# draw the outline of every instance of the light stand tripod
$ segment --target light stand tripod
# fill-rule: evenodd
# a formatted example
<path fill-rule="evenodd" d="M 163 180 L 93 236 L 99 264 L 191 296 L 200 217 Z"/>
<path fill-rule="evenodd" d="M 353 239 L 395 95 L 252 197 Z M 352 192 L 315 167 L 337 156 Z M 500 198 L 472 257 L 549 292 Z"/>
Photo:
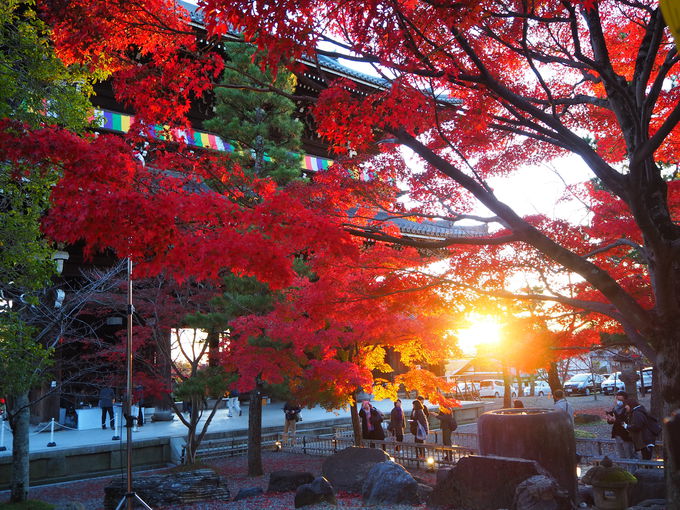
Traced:
<path fill-rule="evenodd" d="M 127 263 L 127 331 L 126 354 L 126 396 L 123 407 L 123 415 L 125 419 L 127 450 L 127 483 L 126 492 L 116 508 L 116 510 L 121 510 L 125 504 L 127 510 L 133 510 L 135 500 L 148 510 L 153 510 L 137 493 L 133 491 L 132 476 L 132 429 L 134 418 L 131 414 L 132 388 L 132 363 L 133 359 L 132 344 L 132 324 L 134 309 L 132 302 L 132 260 L 128 256 Z"/>

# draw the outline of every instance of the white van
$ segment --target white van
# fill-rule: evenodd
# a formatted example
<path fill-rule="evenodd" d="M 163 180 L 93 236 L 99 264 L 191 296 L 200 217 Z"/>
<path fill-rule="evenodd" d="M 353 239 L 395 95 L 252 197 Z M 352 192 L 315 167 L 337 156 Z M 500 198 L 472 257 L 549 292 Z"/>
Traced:
<path fill-rule="evenodd" d="M 496 398 L 504 396 L 504 384 L 503 380 L 498 380 L 491 379 L 480 381 L 479 386 L 479 396 L 482 397 L 496 397 Z M 512 398 L 517 396 L 517 389 L 514 385 L 510 387 L 512 388 L 511 394 Z"/>

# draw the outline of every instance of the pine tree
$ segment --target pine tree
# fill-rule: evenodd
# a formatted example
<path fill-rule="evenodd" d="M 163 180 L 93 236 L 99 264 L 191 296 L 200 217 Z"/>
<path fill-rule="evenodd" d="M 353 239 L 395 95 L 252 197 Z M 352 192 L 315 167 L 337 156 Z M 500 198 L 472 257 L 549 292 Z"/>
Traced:
<path fill-rule="evenodd" d="M 237 43 L 229 43 L 224 46 L 228 56 L 220 87 L 216 91 L 215 117 L 205 123 L 206 127 L 215 132 L 234 146 L 233 159 L 247 171 L 261 177 L 270 176 L 281 186 L 301 176 L 300 159 L 302 123 L 294 118 L 295 104 L 289 99 L 275 92 L 260 92 L 269 87 L 288 93 L 292 92 L 295 85 L 295 76 L 283 68 L 273 77 L 271 70 L 261 70 L 255 47 Z"/>
<path fill-rule="evenodd" d="M 228 56 L 220 88 L 216 90 L 215 117 L 205 123 L 207 128 L 217 133 L 234 146 L 233 161 L 241 166 L 245 172 L 258 177 L 271 177 L 279 187 L 301 177 L 300 157 L 302 124 L 293 117 L 295 103 L 278 93 L 260 91 L 268 87 L 291 93 L 295 84 L 295 76 L 281 67 L 275 77 L 269 70 L 263 71 L 259 65 L 260 57 L 253 46 L 236 43 L 229 43 L 224 46 Z M 239 316 L 268 313 L 275 297 L 267 286 L 252 278 L 241 278 L 231 275 L 225 278 L 221 296 L 216 297 L 212 302 L 215 312 L 192 317 L 190 321 L 194 326 L 209 330 L 213 348 L 217 347 L 216 339 L 220 331 L 227 330 L 229 322 Z M 262 399 L 264 384 L 257 376 L 250 394 L 248 438 L 248 476 L 259 476 L 263 474 L 261 451 Z M 271 342 L 265 337 L 246 339 L 250 344 L 263 345 Z M 216 359 L 217 355 L 211 355 L 211 359 Z"/>

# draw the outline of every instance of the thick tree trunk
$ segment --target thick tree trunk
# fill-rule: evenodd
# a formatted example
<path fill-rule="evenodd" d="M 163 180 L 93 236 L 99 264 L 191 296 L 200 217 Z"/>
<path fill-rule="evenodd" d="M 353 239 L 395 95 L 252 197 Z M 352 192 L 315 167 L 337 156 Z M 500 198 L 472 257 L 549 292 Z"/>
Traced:
<path fill-rule="evenodd" d="M 649 412 L 661 423 L 663 416 L 662 410 L 663 408 L 663 399 L 662 399 L 660 382 L 659 369 L 655 368 L 653 371 L 652 384 L 650 399 L 650 407 Z"/>
<path fill-rule="evenodd" d="M 189 416 L 189 422 L 187 434 L 187 443 L 185 455 L 185 464 L 194 464 L 196 461 L 196 455 L 198 446 L 197 435 L 196 436 L 199 418 L 201 414 L 201 410 L 200 407 L 202 404 L 201 400 L 197 398 L 190 398 L 191 406 L 191 410 Z"/>
<path fill-rule="evenodd" d="M 13 402 L 13 417 L 10 423 L 12 428 L 13 438 L 11 492 L 10 502 L 21 502 L 27 500 L 29 487 L 29 428 L 30 412 L 28 391 L 14 397 Z"/>
<path fill-rule="evenodd" d="M 258 379 L 255 388 L 251 391 L 250 398 L 248 424 L 248 476 L 254 477 L 263 475 L 261 434 L 262 424 L 262 386 Z"/>
<path fill-rule="evenodd" d="M 524 397 L 524 388 L 520 370 L 516 368 L 516 378 L 518 386 L 517 396 L 520 397 Z"/>
<path fill-rule="evenodd" d="M 354 442 L 355 446 L 361 446 L 362 442 L 362 435 L 358 412 L 357 405 L 356 393 L 351 395 L 350 404 L 350 411 L 352 423 L 354 438 Z"/>
<path fill-rule="evenodd" d="M 559 389 L 562 389 L 562 385 L 559 377 L 557 363 L 551 361 L 548 370 L 548 383 L 551 389 L 552 394 L 554 395 L 555 391 Z"/>
<path fill-rule="evenodd" d="M 511 381 L 509 370 L 504 364 L 502 368 L 504 387 L 503 408 L 512 408 L 512 395 L 511 397 L 512 392 Z"/>
<path fill-rule="evenodd" d="M 680 331 L 675 331 L 675 334 L 666 336 L 661 344 L 661 348 L 657 350 L 656 367 L 657 376 L 663 402 L 661 408 L 661 414 L 665 417 L 670 416 L 674 410 L 680 409 L 680 371 L 678 367 L 680 363 Z M 670 461 L 666 466 L 665 472 L 667 496 L 667 510 L 680 510 L 680 472 L 674 472 L 673 467 L 678 468 Z M 665 453 L 666 461 L 669 461 L 669 454 L 668 445 L 676 445 L 680 442 L 678 437 L 663 438 L 667 444 Z M 666 431 L 670 431 L 670 427 L 666 427 Z M 676 426 L 675 431 L 677 436 L 678 430 Z"/>

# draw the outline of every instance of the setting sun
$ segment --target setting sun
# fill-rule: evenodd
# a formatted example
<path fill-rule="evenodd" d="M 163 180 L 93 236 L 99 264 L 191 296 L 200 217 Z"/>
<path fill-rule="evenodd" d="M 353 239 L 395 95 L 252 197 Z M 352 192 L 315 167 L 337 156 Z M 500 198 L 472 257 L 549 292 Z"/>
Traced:
<path fill-rule="evenodd" d="M 484 344 L 495 344 L 499 343 L 501 336 L 501 327 L 499 323 L 491 317 L 485 316 L 476 316 L 469 319 L 470 326 L 466 328 L 457 331 L 458 345 L 462 352 L 467 355 L 473 355 L 477 353 L 477 346 Z"/>

